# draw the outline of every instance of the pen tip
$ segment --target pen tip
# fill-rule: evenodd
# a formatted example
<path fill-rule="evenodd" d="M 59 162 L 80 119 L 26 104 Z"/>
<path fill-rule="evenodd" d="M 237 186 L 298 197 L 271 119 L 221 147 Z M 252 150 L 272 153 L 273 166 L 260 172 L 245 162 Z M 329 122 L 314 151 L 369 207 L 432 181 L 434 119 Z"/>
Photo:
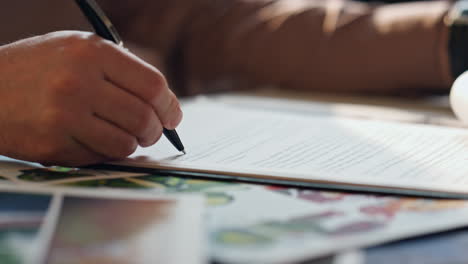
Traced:
<path fill-rule="evenodd" d="M 180 151 L 185 155 L 186 155 L 186 151 L 184 150 Z"/>

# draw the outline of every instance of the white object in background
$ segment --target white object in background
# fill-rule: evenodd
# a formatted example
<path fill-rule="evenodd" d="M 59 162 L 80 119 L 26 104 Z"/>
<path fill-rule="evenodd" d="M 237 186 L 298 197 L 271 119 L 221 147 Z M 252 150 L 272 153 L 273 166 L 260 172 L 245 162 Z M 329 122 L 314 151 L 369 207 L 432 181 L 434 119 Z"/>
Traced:
<path fill-rule="evenodd" d="M 451 107 L 453 111 L 460 121 L 468 125 L 468 71 L 458 77 L 454 83 L 451 90 L 450 97 L 450 101 Z"/>

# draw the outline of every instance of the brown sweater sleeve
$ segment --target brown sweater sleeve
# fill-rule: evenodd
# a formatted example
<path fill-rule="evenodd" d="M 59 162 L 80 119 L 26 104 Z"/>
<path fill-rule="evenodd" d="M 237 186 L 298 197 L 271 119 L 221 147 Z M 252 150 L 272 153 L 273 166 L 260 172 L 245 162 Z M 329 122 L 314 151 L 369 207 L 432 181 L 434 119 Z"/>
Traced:
<path fill-rule="evenodd" d="M 188 93 L 202 92 L 213 89 L 242 88 L 258 85 L 271 85 L 304 90 L 343 92 L 362 92 L 394 94 L 427 91 L 446 92 L 452 81 L 449 73 L 447 49 L 447 28 L 442 21 L 450 5 L 447 1 L 431 1 L 400 4 L 372 5 L 343 0 L 164 0 L 155 1 L 134 0 L 100 0 L 126 39 L 157 49 L 163 56 L 170 82 L 178 88 L 183 88 Z"/>

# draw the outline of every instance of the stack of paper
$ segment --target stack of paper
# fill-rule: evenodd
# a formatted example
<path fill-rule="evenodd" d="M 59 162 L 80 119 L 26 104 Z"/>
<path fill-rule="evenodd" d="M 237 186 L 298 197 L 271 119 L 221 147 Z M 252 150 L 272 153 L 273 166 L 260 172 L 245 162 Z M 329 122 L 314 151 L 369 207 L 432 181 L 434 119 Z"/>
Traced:
<path fill-rule="evenodd" d="M 198 100 L 184 105 L 185 119 L 178 131 L 186 146 L 187 155 L 179 155 L 165 138 L 154 146 L 146 149 L 141 148 L 126 161 L 115 163 L 119 165 L 202 173 L 210 177 L 227 177 L 268 182 L 279 182 L 307 186 L 313 186 L 365 191 L 374 191 L 444 197 L 468 197 L 468 137 L 466 130 L 453 128 L 372 120 L 360 120 L 326 116 L 308 116 L 264 110 L 246 108 L 203 100 Z"/>

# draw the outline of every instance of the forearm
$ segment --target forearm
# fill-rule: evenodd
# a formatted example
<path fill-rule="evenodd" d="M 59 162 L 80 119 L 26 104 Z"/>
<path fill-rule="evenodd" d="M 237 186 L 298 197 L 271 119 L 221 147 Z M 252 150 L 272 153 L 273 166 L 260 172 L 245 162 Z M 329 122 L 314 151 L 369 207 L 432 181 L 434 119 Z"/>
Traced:
<path fill-rule="evenodd" d="M 120 19 L 122 26 L 132 20 L 134 24 L 127 24 L 123 34 L 128 38 L 154 47 L 163 52 L 166 63 L 173 69 L 172 79 L 185 79 L 183 85 L 199 92 L 212 84 L 235 80 L 237 84 L 266 84 L 292 88 L 325 91 L 395 93 L 410 92 L 421 89 L 443 91 L 451 84 L 447 54 L 447 30 L 443 23 L 443 18 L 449 7 L 448 2 L 423 2 L 391 5 L 371 6 L 350 1 L 278 0 L 262 0 L 250 1 L 240 0 L 222 1 L 196 0 L 146 1 L 138 0 L 134 2 L 133 19 Z"/>

